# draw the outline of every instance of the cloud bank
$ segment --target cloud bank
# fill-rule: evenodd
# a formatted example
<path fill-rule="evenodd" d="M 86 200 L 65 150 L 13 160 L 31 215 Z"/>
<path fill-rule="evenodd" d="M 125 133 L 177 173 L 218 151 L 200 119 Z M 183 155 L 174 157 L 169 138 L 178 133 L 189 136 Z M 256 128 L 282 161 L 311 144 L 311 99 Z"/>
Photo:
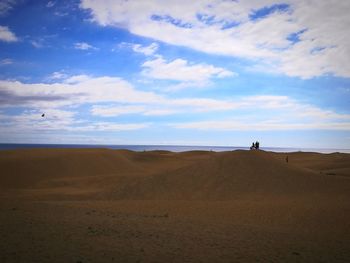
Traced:
<path fill-rule="evenodd" d="M 159 0 L 137 1 L 81 0 L 80 8 L 89 10 L 93 21 L 103 26 L 113 26 L 126 29 L 134 34 L 175 45 L 188 47 L 203 52 L 249 59 L 255 63 L 259 69 L 265 69 L 305 79 L 330 74 L 343 77 L 350 77 L 350 36 L 349 32 L 350 20 L 348 13 L 350 6 L 350 1 L 340 1 L 312 0 L 308 1 L 294 0 L 288 0 L 283 3 L 269 0 L 257 1 L 212 1 L 208 0 L 198 1 L 173 0 L 165 1 Z"/>
<path fill-rule="evenodd" d="M 72 131 L 117 131 L 149 128 L 150 125 L 165 125 L 179 129 L 218 130 L 258 130 L 305 130 L 312 129 L 350 131 L 350 115 L 323 109 L 297 101 L 286 96 L 275 96 L 277 95 L 234 97 L 225 99 L 216 99 L 195 97 L 173 98 L 148 91 L 141 91 L 125 80 L 115 77 L 94 77 L 83 75 L 69 76 L 56 72 L 51 75 L 53 83 L 24 83 L 17 81 L 0 81 L 0 118 L 2 122 L 1 132 L 8 133 L 17 129 L 24 131 L 42 130 L 51 131 L 61 130 Z M 166 123 L 157 123 L 157 118 L 166 115 L 192 116 L 190 122 Z M 122 115 L 152 117 L 151 121 L 143 121 L 136 123 L 118 123 L 114 118 Z M 94 116 L 99 118 L 93 121 L 76 117 L 75 107 L 85 106 L 84 115 L 89 117 Z M 18 107 L 26 109 L 17 115 L 1 113 L 5 109 Z M 40 118 L 42 111 L 47 115 L 44 119 Z M 222 113 L 219 115 L 206 115 L 209 113 Z M 258 109 L 259 115 L 255 114 Z M 82 114 L 81 109 L 78 114 Z"/>

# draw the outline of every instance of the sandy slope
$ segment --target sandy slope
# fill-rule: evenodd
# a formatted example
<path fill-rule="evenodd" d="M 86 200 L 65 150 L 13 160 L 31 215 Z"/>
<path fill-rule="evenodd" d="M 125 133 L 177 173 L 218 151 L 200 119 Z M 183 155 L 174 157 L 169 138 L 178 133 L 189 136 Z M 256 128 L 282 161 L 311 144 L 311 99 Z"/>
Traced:
<path fill-rule="evenodd" d="M 119 199 L 164 199 L 187 200 L 197 199 L 198 200 L 220 200 L 235 199 L 245 195 L 259 195 L 263 196 L 272 195 L 301 195 L 305 194 L 309 195 L 316 194 L 320 195 L 324 194 L 347 195 L 350 191 L 348 178 L 319 174 L 317 171 L 304 168 L 281 160 L 268 153 L 260 151 L 234 151 L 236 152 L 213 153 L 205 158 L 187 166 L 171 171 L 156 173 L 150 177 L 144 178 L 137 183 L 133 181 L 129 184 L 121 185 L 114 189 L 115 196 Z"/>
<path fill-rule="evenodd" d="M 38 182 L 46 181 L 59 178 L 67 177 L 71 178 L 109 174 L 117 174 L 128 172 L 129 174 L 139 170 L 130 160 L 121 153 L 105 149 L 86 149 L 82 150 L 78 149 L 33 149 L 29 150 L 0 151 L 0 164 L 2 172 L 1 181 L 1 187 L 6 188 L 30 188 L 35 187 Z"/>
<path fill-rule="evenodd" d="M 0 151 L 0 262 L 252 262 L 349 262 L 350 255 L 350 154 L 290 153 L 286 154 L 258 151 L 210 152 L 198 151 L 175 153 L 163 151 L 135 152 L 124 150 L 90 149 L 32 149 L 26 150 Z M 285 159 L 288 154 L 289 163 Z"/>
<path fill-rule="evenodd" d="M 350 176 L 350 154 L 341 153 L 323 154 L 317 153 L 297 152 L 286 154 L 274 154 L 275 157 L 280 158 L 284 158 L 284 156 L 288 156 L 289 161 L 295 165 L 311 169 L 312 170 L 330 175 L 335 175 Z"/>

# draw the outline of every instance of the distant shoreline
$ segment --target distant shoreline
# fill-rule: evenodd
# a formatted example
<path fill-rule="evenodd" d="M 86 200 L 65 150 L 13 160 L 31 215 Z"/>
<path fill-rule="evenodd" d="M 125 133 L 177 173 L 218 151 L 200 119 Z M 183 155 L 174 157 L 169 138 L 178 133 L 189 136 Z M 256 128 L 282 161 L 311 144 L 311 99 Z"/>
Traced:
<path fill-rule="evenodd" d="M 249 150 L 249 147 L 237 146 L 198 146 L 176 145 L 116 145 L 94 144 L 27 144 L 5 143 L 0 143 L 0 150 L 28 149 L 37 148 L 75 148 L 79 149 L 92 148 L 122 149 L 136 151 L 143 151 L 164 150 L 174 152 L 183 152 L 196 150 L 209 151 L 220 152 L 224 151 L 243 150 Z M 278 152 L 305 152 L 328 153 L 333 153 L 337 152 L 342 153 L 350 153 L 350 149 L 345 149 L 307 148 L 281 147 L 261 147 L 261 150 L 267 151 Z"/>

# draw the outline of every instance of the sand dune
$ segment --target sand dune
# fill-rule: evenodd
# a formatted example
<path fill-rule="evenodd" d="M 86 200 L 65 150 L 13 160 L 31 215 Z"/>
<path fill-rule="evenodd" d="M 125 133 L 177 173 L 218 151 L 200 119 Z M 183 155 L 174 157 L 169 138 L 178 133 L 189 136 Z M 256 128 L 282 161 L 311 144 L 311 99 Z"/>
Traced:
<path fill-rule="evenodd" d="M 350 155 L 337 153 L 331 154 L 303 153 L 276 153 L 260 151 L 209 152 L 197 151 L 178 153 L 164 151 L 136 152 L 124 150 L 92 149 L 29 149 L 23 150 L 0 151 L 0 262 L 7 262 L 272 262 L 350 262 Z"/>
<path fill-rule="evenodd" d="M 38 182 L 67 177 L 73 178 L 78 177 L 112 174 L 118 175 L 126 172 L 130 174 L 140 170 L 131 161 L 120 152 L 104 149 L 86 149 L 82 150 L 78 149 L 33 149 L 29 150 L 0 151 L 0 157 L 1 177 L 0 186 L 3 188 L 28 188 L 35 187 Z"/>
<path fill-rule="evenodd" d="M 0 179 L 2 188 L 24 188 L 28 189 L 45 188 L 56 188 L 55 195 L 59 192 L 59 188 L 64 186 L 62 194 L 67 193 L 67 186 L 71 190 L 84 188 L 98 194 L 99 198 L 107 197 L 114 199 L 173 199 L 182 200 L 203 199 L 220 200 L 236 198 L 241 195 L 259 194 L 263 195 L 312 194 L 321 194 L 325 193 L 343 195 L 350 192 L 349 183 L 346 172 L 349 168 L 348 155 L 339 154 L 327 155 L 312 153 L 297 153 L 289 154 L 288 164 L 283 155 L 261 151 L 239 151 L 218 153 L 197 151 L 181 153 L 174 153 L 163 151 L 141 152 L 134 152 L 123 150 L 91 149 L 33 149 L 35 150 L 7 151 L 0 152 L 0 163 L 2 171 Z M 340 171 L 342 176 L 334 176 L 337 174 L 321 171 Z"/>
<path fill-rule="evenodd" d="M 349 165 L 350 161 L 350 154 L 340 153 L 323 154 L 319 153 L 295 152 L 296 153 L 280 154 L 272 154 L 277 158 L 282 158 L 287 155 L 289 159 L 292 164 L 313 170 L 314 171 L 324 173 L 329 175 L 333 175 L 350 176 L 350 169 Z"/>
<path fill-rule="evenodd" d="M 346 195 L 350 192 L 350 186 L 348 178 L 338 177 L 321 174 L 317 171 L 302 167 L 298 164 L 287 163 L 271 154 L 261 151 L 236 151 L 234 152 L 215 153 L 204 155 L 205 157 L 187 166 L 170 171 L 157 173 L 149 177 L 143 178 L 137 182 L 135 181 L 129 182 L 125 181 L 123 185 L 119 185 L 112 190 L 115 197 L 119 199 L 154 199 L 197 200 L 219 200 L 234 199 L 243 195 L 286 195 L 290 194 L 299 195 L 325 194 Z M 180 156 L 193 159 L 195 154 L 186 153 L 178 155 Z"/>

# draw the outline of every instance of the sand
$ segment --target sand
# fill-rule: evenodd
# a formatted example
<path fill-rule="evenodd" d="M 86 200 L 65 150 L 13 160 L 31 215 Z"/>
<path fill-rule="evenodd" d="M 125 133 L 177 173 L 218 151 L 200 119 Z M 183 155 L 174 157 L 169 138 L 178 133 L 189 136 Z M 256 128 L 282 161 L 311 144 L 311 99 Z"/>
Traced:
<path fill-rule="evenodd" d="M 0 151 L 0 262 L 350 262 L 350 155 L 339 153 L 329 154 L 307 153 L 276 153 L 260 151 L 209 152 L 197 151 L 178 153 L 164 151 L 136 152 L 124 150 L 92 149 L 28 149 L 20 150 Z"/>

